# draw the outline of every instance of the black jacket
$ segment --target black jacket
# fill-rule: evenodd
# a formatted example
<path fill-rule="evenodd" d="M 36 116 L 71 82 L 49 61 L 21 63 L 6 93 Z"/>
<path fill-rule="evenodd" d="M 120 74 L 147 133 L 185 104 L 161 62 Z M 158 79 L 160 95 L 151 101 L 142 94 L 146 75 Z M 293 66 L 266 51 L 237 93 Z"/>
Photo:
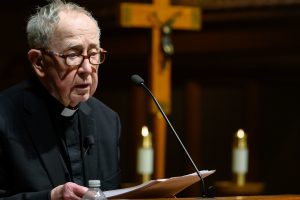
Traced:
<path fill-rule="evenodd" d="M 66 175 L 68 172 L 60 151 L 59 144 L 50 118 L 49 109 L 51 109 L 46 102 L 46 98 L 49 98 L 40 83 L 36 80 L 29 80 L 15 86 L 1 93 L 0 94 L 0 198 L 6 196 L 5 199 L 35 199 L 39 200 L 48 199 L 50 190 L 55 187 L 68 181 Z M 83 138 L 87 136 L 93 136 L 95 140 L 95 144 L 89 153 L 84 158 L 84 171 L 86 180 L 93 179 L 100 179 L 103 190 L 109 190 L 118 188 L 120 179 L 119 160 L 119 140 L 121 127 L 119 117 L 117 114 L 97 99 L 93 97 L 87 101 L 81 103 L 78 110 L 80 130 Z"/>

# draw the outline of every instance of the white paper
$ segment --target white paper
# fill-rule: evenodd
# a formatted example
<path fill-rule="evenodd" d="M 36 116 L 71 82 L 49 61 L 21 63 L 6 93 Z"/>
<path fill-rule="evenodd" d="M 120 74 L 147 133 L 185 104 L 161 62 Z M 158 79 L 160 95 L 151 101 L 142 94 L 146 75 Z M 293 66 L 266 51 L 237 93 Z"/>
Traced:
<path fill-rule="evenodd" d="M 174 177 L 166 179 L 162 179 L 152 180 L 148 182 L 132 187 L 121 189 L 106 191 L 104 192 L 105 196 L 109 199 L 124 198 L 128 199 L 133 198 L 163 198 L 174 197 L 178 193 L 193 184 L 199 181 L 200 179 L 196 172 L 194 173 L 182 176 Z M 202 179 L 214 173 L 216 170 L 201 170 L 200 172 Z"/>

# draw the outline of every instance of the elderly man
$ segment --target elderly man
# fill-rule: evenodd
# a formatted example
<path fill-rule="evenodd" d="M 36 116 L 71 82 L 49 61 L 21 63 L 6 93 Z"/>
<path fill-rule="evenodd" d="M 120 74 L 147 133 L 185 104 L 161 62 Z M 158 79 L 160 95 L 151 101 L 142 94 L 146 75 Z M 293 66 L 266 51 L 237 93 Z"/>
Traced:
<path fill-rule="evenodd" d="M 80 199 L 87 189 L 86 187 L 88 180 L 93 179 L 101 180 L 102 189 L 107 190 L 119 188 L 119 151 L 120 123 L 119 116 L 104 104 L 92 96 L 97 88 L 98 80 L 98 70 L 105 57 L 105 50 L 100 47 L 100 30 L 96 21 L 87 10 L 73 3 L 66 3 L 60 0 L 54 0 L 47 5 L 38 9 L 35 15 L 30 18 L 27 25 L 27 35 L 30 48 L 28 57 L 36 77 L 12 87 L 0 93 L 0 197 L 7 199 L 35 199 L 39 200 L 48 199 Z"/>

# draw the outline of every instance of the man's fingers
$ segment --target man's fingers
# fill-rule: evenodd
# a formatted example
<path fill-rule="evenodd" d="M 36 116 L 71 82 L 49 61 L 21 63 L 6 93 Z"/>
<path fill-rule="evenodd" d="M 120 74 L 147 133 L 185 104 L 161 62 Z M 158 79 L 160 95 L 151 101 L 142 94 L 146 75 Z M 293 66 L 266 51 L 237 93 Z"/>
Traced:
<path fill-rule="evenodd" d="M 73 193 L 77 196 L 82 197 L 88 189 L 88 188 L 75 184 L 74 186 L 73 184 Z"/>

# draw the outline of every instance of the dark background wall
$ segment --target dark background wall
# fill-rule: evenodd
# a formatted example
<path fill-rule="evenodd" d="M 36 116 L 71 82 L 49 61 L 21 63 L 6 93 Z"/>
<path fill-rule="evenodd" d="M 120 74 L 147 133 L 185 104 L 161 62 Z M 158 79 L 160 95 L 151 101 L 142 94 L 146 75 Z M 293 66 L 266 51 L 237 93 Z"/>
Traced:
<path fill-rule="evenodd" d="M 217 169 L 217 173 L 207 179 L 209 185 L 219 180 L 231 180 L 231 150 L 232 134 L 241 127 L 249 134 L 250 164 L 248 181 L 263 181 L 267 187 L 265 193 L 300 193 L 300 189 L 297 185 L 300 175 L 299 169 L 300 157 L 299 107 L 300 65 L 300 8 L 297 2 L 285 5 L 249 6 L 226 8 L 216 8 L 208 7 L 203 9 L 203 29 L 197 32 L 181 31 L 174 31 L 172 37 L 175 49 L 173 60 L 172 84 L 173 84 L 171 121 L 192 154 L 200 168 Z M 147 83 L 147 69 L 149 61 L 150 45 L 150 31 L 142 29 L 122 29 L 117 22 L 117 6 L 120 1 L 97 1 L 93 0 L 83 1 L 76 1 L 92 11 L 97 18 L 102 29 L 102 46 L 108 50 L 108 58 L 99 71 L 100 82 L 96 96 L 110 106 L 120 114 L 123 126 L 123 135 L 121 144 L 123 176 L 123 182 L 135 182 L 137 179 L 135 166 L 137 138 L 139 125 L 135 120 L 134 110 L 145 109 L 137 106 L 134 94 L 136 90 L 130 83 L 129 79 L 132 74 L 137 73 L 144 77 Z M 1 30 L 0 34 L 2 47 L 0 51 L 0 90 L 4 89 L 31 76 L 31 71 L 26 56 L 28 49 L 26 42 L 25 29 L 27 17 L 34 11 L 35 5 L 43 5 L 45 1 L 28 0 L 20 3 L 10 2 L 3 3 L 0 9 Z M 166 176 L 176 176 L 192 172 L 189 163 L 172 135 L 168 133 Z M 199 135 L 187 133 L 187 125 L 190 120 L 186 109 L 192 95 L 188 90 L 190 84 L 196 85 L 198 89 L 192 91 L 200 94 L 197 110 L 198 116 L 194 120 L 199 128 Z M 198 138 L 196 145 L 189 144 L 194 137 Z M 144 121 L 149 119 L 148 113 Z"/>

